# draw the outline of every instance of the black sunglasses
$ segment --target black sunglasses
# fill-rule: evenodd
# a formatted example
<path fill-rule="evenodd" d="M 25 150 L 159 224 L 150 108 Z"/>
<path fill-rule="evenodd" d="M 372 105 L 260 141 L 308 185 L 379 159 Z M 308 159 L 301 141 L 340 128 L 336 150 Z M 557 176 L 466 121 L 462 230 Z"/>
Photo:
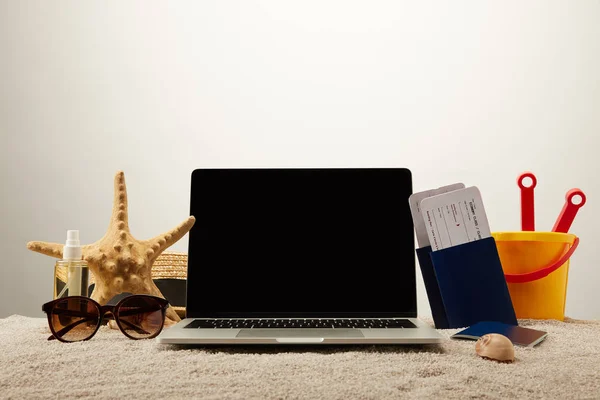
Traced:
<path fill-rule="evenodd" d="M 72 296 L 56 299 L 43 305 L 42 310 L 47 314 L 49 326 L 52 333 L 48 340 L 57 339 L 63 342 L 74 342 L 88 340 L 94 336 L 101 325 L 105 314 L 109 314 L 107 318 L 114 319 L 117 325 L 123 334 L 131 339 L 147 339 L 156 337 L 163 329 L 166 313 L 169 303 L 166 299 L 150 295 L 131 295 L 122 299 L 115 305 L 101 305 L 91 298 L 80 296 Z"/>

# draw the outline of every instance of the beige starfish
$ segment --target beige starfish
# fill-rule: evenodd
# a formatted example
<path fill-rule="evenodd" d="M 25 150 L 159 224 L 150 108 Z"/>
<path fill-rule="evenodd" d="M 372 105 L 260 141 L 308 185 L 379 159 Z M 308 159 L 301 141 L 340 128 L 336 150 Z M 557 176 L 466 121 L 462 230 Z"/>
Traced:
<path fill-rule="evenodd" d="M 88 263 L 95 280 L 95 287 L 90 297 L 103 305 L 116 295 L 125 292 L 136 294 L 149 294 L 165 298 L 152 280 L 151 272 L 153 263 L 162 252 L 176 242 L 188 232 L 195 223 L 195 219 L 192 215 L 175 228 L 165 233 L 148 240 L 139 241 L 131 235 L 128 223 L 128 204 L 124 173 L 120 170 L 115 176 L 113 210 L 108 230 L 103 238 L 93 244 L 82 246 L 83 257 Z M 50 256 L 62 258 L 63 244 L 32 241 L 27 244 L 28 249 Z M 169 325 L 181 319 L 170 306 L 167 311 L 167 317 L 166 324 Z"/>

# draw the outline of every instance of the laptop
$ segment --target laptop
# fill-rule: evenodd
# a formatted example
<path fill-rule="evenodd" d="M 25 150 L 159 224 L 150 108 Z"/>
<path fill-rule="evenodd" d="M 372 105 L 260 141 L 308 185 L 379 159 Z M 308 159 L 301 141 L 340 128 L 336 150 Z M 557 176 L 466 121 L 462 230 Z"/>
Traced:
<path fill-rule="evenodd" d="M 402 168 L 290 168 L 286 169 L 197 169 L 192 172 L 190 214 L 196 217 L 196 223 L 189 233 L 186 318 L 161 332 L 157 339 L 159 343 L 184 344 L 405 344 L 437 343 L 445 339 L 438 332 L 417 318 L 416 272 L 413 226 L 408 199 L 412 191 L 411 171 Z"/>

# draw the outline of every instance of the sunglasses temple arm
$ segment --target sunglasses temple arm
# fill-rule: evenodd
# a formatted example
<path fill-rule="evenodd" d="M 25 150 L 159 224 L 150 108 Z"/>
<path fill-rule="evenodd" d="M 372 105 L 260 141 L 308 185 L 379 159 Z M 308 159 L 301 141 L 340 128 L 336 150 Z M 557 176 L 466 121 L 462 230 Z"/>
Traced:
<path fill-rule="evenodd" d="M 127 325 L 130 328 L 135 330 L 139 333 L 144 334 L 148 334 L 150 333 L 137 326 L 125 320 L 119 320 L 120 323 L 123 324 Z"/>
<path fill-rule="evenodd" d="M 140 308 L 134 308 L 136 309 L 119 311 L 119 316 L 127 316 L 134 315 L 146 312 L 149 312 L 158 311 L 154 308 L 150 308 L 146 309 Z M 123 320 L 119 318 L 120 323 L 124 324 L 140 333 L 144 334 L 148 334 L 150 333 L 137 326 L 125 320 Z"/>
<path fill-rule="evenodd" d="M 91 321 L 97 318 L 85 318 L 65 327 L 56 333 L 60 336 L 61 336 L 67 333 L 79 325 L 83 323 Z M 55 338 L 54 334 L 47 339 L 51 340 L 55 339 Z"/>
<path fill-rule="evenodd" d="M 166 306 L 160 308 L 152 307 L 145 308 L 141 307 L 137 307 L 129 309 L 124 310 L 122 309 L 126 307 L 122 307 L 119 311 L 118 314 L 121 316 L 126 316 L 135 315 L 147 312 L 153 312 L 157 311 L 161 309 L 165 309 L 168 307 L 168 303 Z"/>
<path fill-rule="evenodd" d="M 61 336 L 67 333 L 81 323 L 86 322 L 86 320 L 81 320 L 64 328 L 60 330 L 60 331 L 56 333 Z M 129 326 L 130 328 L 134 329 L 139 333 L 145 334 L 149 334 L 150 333 L 132 324 L 127 321 L 119 321 L 122 323 Z M 48 341 L 57 339 L 54 335 L 52 335 L 48 337 Z"/>

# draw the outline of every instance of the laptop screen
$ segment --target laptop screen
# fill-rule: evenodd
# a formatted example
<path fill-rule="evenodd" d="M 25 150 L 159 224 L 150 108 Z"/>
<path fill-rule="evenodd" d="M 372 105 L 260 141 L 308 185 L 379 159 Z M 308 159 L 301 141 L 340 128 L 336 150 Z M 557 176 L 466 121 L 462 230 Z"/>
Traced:
<path fill-rule="evenodd" d="M 408 169 L 385 168 L 381 169 L 200 169 L 192 172 L 191 213 L 197 220 L 189 234 L 187 300 L 187 317 L 416 317 L 416 287 L 413 225 L 408 202 L 412 189 L 411 173 Z"/>

